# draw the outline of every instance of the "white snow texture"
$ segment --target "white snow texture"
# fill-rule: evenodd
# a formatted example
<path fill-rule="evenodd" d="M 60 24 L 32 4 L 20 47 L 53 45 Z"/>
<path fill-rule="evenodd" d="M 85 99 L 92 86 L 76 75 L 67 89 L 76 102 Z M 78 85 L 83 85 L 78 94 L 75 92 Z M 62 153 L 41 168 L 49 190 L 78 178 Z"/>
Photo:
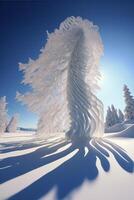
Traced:
<path fill-rule="evenodd" d="M 28 64 L 19 64 L 20 70 L 23 70 L 24 76 L 23 83 L 31 86 L 32 90 L 24 94 L 17 93 L 17 99 L 27 105 L 31 110 L 39 115 L 38 130 L 38 134 L 45 134 L 66 131 L 69 137 L 78 136 L 78 137 L 83 136 L 90 137 L 94 135 L 99 137 L 104 133 L 103 107 L 102 102 L 95 96 L 96 90 L 100 88 L 98 82 L 101 77 L 99 70 L 99 60 L 103 53 L 103 45 L 98 31 L 98 27 L 88 20 L 84 20 L 80 17 L 70 17 L 61 23 L 59 29 L 55 29 L 54 33 L 48 34 L 47 42 L 44 49 L 41 49 L 41 53 L 36 60 L 29 59 Z"/>

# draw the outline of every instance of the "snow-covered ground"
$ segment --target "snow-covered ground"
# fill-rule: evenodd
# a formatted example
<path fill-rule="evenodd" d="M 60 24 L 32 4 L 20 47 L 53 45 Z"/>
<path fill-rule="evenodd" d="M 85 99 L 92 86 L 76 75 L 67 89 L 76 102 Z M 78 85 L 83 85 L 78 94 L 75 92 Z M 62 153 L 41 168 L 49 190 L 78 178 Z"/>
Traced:
<path fill-rule="evenodd" d="M 73 146 L 64 139 L 64 137 L 49 137 L 44 140 L 37 139 L 35 135 L 24 133 L 17 133 L 15 134 L 7 134 L 1 135 L 0 142 L 1 146 L 0 147 L 1 152 L 0 156 L 1 160 L 0 165 L 0 180 L 1 184 L 0 189 L 0 199 L 2 200 L 6 199 L 27 200 L 41 199 L 52 200 L 60 199 L 71 200 L 116 200 L 134 200 L 134 174 L 133 172 L 134 168 L 133 164 L 134 156 L 134 138 L 115 138 L 92 139 L 87 147 L 79 147 Z"/>
<path fill-rule="evenodd" d="M 134 124 L 117 124 L 109 128 L 108 133 L 105 133 L 105 136 L 108 137 L 123 137 L 130 138 L 134 138 Z"/>

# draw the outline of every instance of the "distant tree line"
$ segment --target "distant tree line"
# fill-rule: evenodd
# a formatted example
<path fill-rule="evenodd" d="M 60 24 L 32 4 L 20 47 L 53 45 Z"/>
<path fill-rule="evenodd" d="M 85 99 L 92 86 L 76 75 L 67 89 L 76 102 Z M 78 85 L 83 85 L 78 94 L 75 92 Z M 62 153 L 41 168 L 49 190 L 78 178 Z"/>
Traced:
<path fill-rule="evenodd" d="M 132 96 L 130 91 L 128 87 L 126 86 L 128 85 L 124 85 L 123 91 L 124 93 L 125 106 L 124 113 L 119 109 L 117 110 L 114 106 L 114 105 L 109 106 L 107 110 L 106 118 L 105 123 L 105 127 L 107 128 L 111 127 L 116 124 L 121 123 L 125 121 L 130 123 L 134 123 L 134 97 Z"/>

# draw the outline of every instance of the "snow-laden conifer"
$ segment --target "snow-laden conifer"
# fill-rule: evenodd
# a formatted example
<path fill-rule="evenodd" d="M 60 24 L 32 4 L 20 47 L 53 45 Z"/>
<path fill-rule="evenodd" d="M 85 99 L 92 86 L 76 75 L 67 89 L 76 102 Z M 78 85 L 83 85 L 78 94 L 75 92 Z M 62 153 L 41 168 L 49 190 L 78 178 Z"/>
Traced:
<path fill-rule="evenodd" d="M 119 121 L 120 123 L 124 121 L 124 116 L 123 112 L 119 109 L 118 112 Z"/>
<path fill-rule="evenodd" d="M 132 120 L 133 122 L 134 118 L 134 99 L 132 95 L 131 96 L 131 92 L 130 92 L 128 87 L 126 86 L 128 85 L 124 85 L 124 90 L 123 88 L 124 92 L 125 104 L 126 104 L 125 107 L 125 111 L 124 109 L 125 115 L 125 120 L 127 120 L 131 121 Z"/>

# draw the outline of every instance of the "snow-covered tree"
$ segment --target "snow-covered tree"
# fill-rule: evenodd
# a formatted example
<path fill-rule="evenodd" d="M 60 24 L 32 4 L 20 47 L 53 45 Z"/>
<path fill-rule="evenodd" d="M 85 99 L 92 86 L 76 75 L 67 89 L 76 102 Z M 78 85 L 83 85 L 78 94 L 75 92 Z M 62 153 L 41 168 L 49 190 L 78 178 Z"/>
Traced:
<path fill-rule="evenodd" d="M 103 118 L 103 104 L 95 95 L 96 91 L 99 87 L 98 82 L 100 77 L 99 66 L 100 57 L 103 53 L 103 45 L 98 31 L 98 27 L 88 20 L 84 20 L 80 17 L 70 17 L 60 24 L 59 29 L 55 29 L 54 33 L 49 34 L 45 48 L 41 50 L 41 53 L 36 61 L 29 59 L 28 64 L 20 64 L 19 67 L 23 71 L 24 75 L 23 83 L 32 87 L 32 91 L 22 95 L 17 92 L 17 99 L 27 105 L 34 112 L 38 114 L 40 119 L 38 125 L 38 133 L 44 134 L 58 132 L 67 131 L 66 135 L 70 138 L 79 137 L 84 137 L 89 138 L 93 135 L 98 136 L 102 135 L 104 131 L 103 128 L 104 123 Z"/>
<path fill-rule="evenodd" d="M 15 114 L 11 119 L 9 122 L 9 124 L 7 126 L 6 131 L 9 132 L 16 132 L 17 131 L 17 127 L 19 119 L 19 115 L 17 114 Z"/>
<path fill-rule="evenodd" d="M 126 104 L 124 112 L 125 112 L 125 120 L 132 120 L 133 122 L 134 118 L 134 99 L 130 92 L 128 87 L 126 86 L 128 85 L 124 85 L 124 90 L 123 88 L 124 92 L 125 104 Z"/>
<path fill-rule="evenodd" d="M 119 119 L 118 115 L 117 110 L 114 106 L 115 105 L 111 105 L 112 117 L 113 125 L 119 123 Z"/>
<path fill-rule="evenodd" d="M 118 112 L 119 121 L 120 123 L 124 121 L 124 116 L 123 112 L 119 109 Z"/>
<path fill-rule="evenodd" d="M 4 96 L 5 97 L 1 97 L 0 100 L 0 133 L 5 132 L 8 120 L 7 110 L 7 106 L 6 97 Z"/>
<path fill-rule="evenodd" d="M 120 122 L 120 120 L 123 120 L 123 116 L 122 116 L 123 114 L 120 109 L 119 112 L 119 117 L 117 111 L 117 109 L 113 106 L 115 105 L 111 105 L 111 107 L 108 107 L 107 114 L 106 113 L 106 118 L 105 127 L 108 128 Z"/>
<path fill-rule="evenodd" d="M 110 106 L 109 106 L 107 110 L 106 118 L 105 127 L 108 128 L 112 126 L 113 125 L 112 116 L 112 112 Z"/>

